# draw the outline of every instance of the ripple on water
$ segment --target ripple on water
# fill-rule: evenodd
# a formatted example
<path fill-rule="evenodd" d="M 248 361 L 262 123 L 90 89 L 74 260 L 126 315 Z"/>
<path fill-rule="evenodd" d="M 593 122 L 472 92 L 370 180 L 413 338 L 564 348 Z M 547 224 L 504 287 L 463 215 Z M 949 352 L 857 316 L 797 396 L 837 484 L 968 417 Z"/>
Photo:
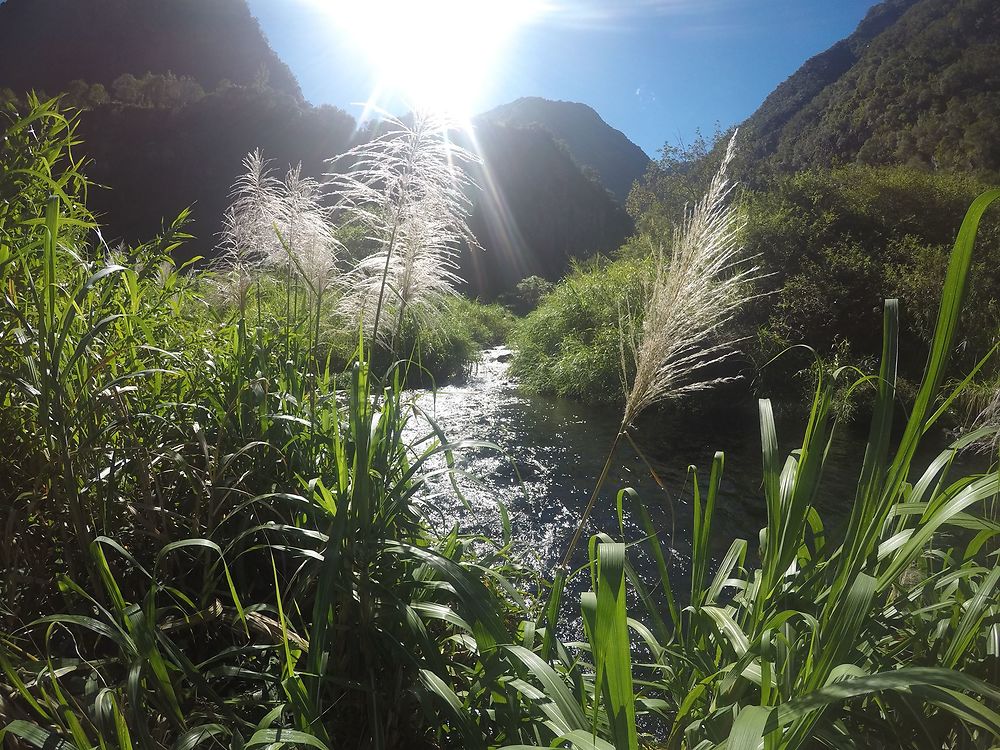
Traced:
<path fill-rule="evenodd" d="M 556 564 L 586 504 L 618 428 L 620 414 L 616 409 L 520 393 L 508 372 L 509 348 L 489 349 L 467 378 L 430 392 L 414 393 L 418 405 L 435 419 L 450 440 L 486 441 L 497 448 L 470 447 L 456 452 L 457 483 L 469 506 L 463 506 L 445 475 L 432 478 L 420 499 L 431 525 L 442 532 L 457 524 L 465 531 L 499 539 L 502 527 L 497 505 L 502 502 L 508 508 L 517 557 L 547 576 Z M 713 552 L 720 557 L 736 537 L 750 540 L 751 548 L 767 518 L 761 490 L 760 447 L 756 413 L 750 407 L 726 407 L 727 419 L 655 415 L 642 422 L 635 436 L 668 490 L 664 493 L 629 446 L 620 447 L 603 494 L 595 506 L 588 532 L 603 531 L 620 537 L 615 494 L 624 487 L 633 487 L 649 510 L 663 542 L 671 549 L 672 565 L 682 580 L 689 553 L 688 536 L 691 524 L 689 464 L 699 467 L 699 481 L 704 487 L 715 450 L 727 454 L 713 531 Z M 841 428 L 832 446 L 819 505 L 827 527 L 836 526 L 849 512 L 866 436 L 860 428 Z M 800 441 L 805 420 L 795 415 L 778 418 L 780 449 L 787 453 Z M 644 535 L 626 516 L 625 541 L 637 541 Z M 415 419 L 407 430 L 410 438 L 422 436 L 428 430 Z M 653 565 L 637 550 L 635 559 L 640 570 L 653 574 Z M 925 447 L 927 458 L 944 446 L 941 437 Z M 576 560 L 583 563 L 586 544 Z"/>

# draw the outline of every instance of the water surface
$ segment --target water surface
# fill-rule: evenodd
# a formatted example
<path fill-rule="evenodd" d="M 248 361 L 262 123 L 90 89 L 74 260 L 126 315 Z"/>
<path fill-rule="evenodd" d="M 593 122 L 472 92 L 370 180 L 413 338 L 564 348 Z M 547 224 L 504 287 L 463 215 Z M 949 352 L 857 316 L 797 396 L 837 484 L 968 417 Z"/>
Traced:
<path fill-rule="evenodd" d="M 504 503 L 509 513 L 518 558 L 548 577 L 559 561 L 593 489 L 620 424 L 620 411 L 616 408 L 528 394 L 520 390 L 507 371 L 511 351 L 503 347 L 488 350 L 468 378 L 420 395 L 417 403 L 435 419 L 450 440 L 488 441 L 497 449 L 479 447 L 456 452 L 459 486 L 471 508 L 463 507 L 446 478 L 435 479 L 431 496 L 423 498 L 432 524 L 442 530 L 458 522 L 463 531 L 500 538 L 502 528 L 497 503 Z M 667 489 L 661 489 L 631 446 L 622 443 L 587 528 L 588 535 L 599 530 L 621 538 L 615 500 L 620 489 L 631 486 L 651 512 L 661 538 L 673 552 L 671 564 L 682 577 L 687 566 L 692 515 L 690 465 L 698 467 L 700 484 L 705 486 L 715 451 L 725 452 L 725 469 L 712 534 L 714 555 L 721 556 L 736 537 L 746 539 L 755 551 L 758 533 L 767 521 L 761 485 L 760 437 L 755 408 L 734 404 L 723 419 L 658 414 L 644 420 L 635 432 L 636 440 Z M 844 525 L 852 504 L 866 436 L 862 425 L 841 426 L 832 444 L 818 507 L 829 533 Z M 806 416 L 780 409 L 777 424 L 780 446 L 785 455 L 800 444 Z M 947 443 L 944 434 L 928 438 L 915 465 L 922 468 Z M 626 507 L 624 540 L 637 541 L 643 536 Z M 640 549 L 634 551 L 638 566 L 652 572 Z M 585 562 L 585 543 L 575 561 Z"/>

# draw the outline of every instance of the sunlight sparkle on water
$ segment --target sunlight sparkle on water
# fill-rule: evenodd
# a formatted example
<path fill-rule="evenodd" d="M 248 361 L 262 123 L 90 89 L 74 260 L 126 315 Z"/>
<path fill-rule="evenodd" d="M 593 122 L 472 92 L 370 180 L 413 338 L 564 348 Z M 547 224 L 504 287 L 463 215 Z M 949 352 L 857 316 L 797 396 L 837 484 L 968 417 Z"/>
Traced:
<path fill-rule="evenodd" d="M 430 0 L 424 3 L 401 0 L 313 0 L 314 4 L 322 5 L 345 38 L 368 59 L 377 82 L 367 106 L 385 108 L 395 104 L 433 110 L 461 119 L 469 118 L 480 103 L 481 92 L 501 74 L 508 61 L 505 56 L 518 30 L 540 18 L 545 11 L 544 0 Z"/>

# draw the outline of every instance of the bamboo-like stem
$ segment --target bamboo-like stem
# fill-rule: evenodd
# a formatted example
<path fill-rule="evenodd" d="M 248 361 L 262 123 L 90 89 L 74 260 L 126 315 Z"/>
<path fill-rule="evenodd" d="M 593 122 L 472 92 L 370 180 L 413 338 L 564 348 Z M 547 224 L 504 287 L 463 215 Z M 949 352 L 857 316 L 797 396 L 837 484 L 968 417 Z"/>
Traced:
<path fill-rule="evenodd" d="M 374 347 L 377 338 L 381 314 L 384 302 L 385 290 L 387 285 L 390 266 L 400 222 L 403 206 L 401 202 L 398 207 L 396 216 L 387 247 L 385 263 L 383 268 L 379 294 L 373 325 L 372 343 Z"/>
<path fill-rule="evenodd" d="M 574 552 L 598 497 L 610 471 L 615 452 L 624 432 L 623 424 L 611 445 L 601 473 L 587 504 L 580 518 L 574 533 L 557 570 L 544 614 L 545 628 L 541 657 L 546 660 L 550 659 L 561 607 L 561 601 L 569 570 L 569 566 Z"/>
<path fill-rule="evenodd" d="M 565 553 L 561 565 L 563 569 L 567 568 L 581 536 L 584 528 L 595 505 L 596 501 L 609 473 L 615 452 L 625 430 L 620 430 L 612 443 L 607 457 L 598 480 L 588 502 L 581 516 L 575 532 Z"/>

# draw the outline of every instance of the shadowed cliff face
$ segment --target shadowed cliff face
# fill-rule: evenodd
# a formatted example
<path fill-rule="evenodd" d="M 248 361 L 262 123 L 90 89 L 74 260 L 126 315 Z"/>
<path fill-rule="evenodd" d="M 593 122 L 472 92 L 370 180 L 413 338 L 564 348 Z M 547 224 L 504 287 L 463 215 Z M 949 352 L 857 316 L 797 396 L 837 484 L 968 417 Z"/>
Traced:
<path fill-rule="evenodd" d="M 82 152 L 92 159 L 87 171 L 93 181 L 107 188 L 91 191 L 91 203 L 105 225 L 104 234 L 108 241 L 134 242 L 157 233 L 162 223 L 191 206 L 193 222 L 189 229 L 195 238 L 178 249 L 182 260 L 196 255 L 212 256 L 232 184 L 241 172 L 246 153 L 258 148 L 280 173 L 300 161 L 305 174 L 318 178 L 327 170 L 325 159 L 350 147 L 356 123 L 349 114 L 333 107 L 307 107 L 278 92 L 234 87 L 208 96 L 187 106 L 171 109 L 113 105 L 100 106 L 81 115 Z"/>
<path fill-rule="evenodd" d="M 52 93 L 64 90 L 70 81 L 80 79 L 109 86 L 121 74 L 142 75 L 150 71 L 189 76 L 211 91 L 226 79 L 238 85 L 264 84 L 299 99 L 301 91 L 288 66 L 275 55 L 244 0 L 7 0 L 0 5 L 0 88 L 9 87 L 17 92 L 35 88 Z"/>
<path fill-rule="evenodd" d="M 650 161 L 649 157 L 623 134 L 606 123 L 591 107 L 581 103 L 548 100 L 536 97 L 525 97 L 485 113 L 481 118 L 490 122 L 519 127 L 539 127 L 552 135 L 568 152 L 576 163 L 586 170 L 593 170 L 599 182 L 623 205 L 634 182 L 642 176 Z"/>
<path fill-rule="evenodd" d="M 510 290 L 523 278 L 534 274 L 554 281 L 564 274 L 573 259 L 583 259 L 598 252 L 615 250 L 634 231 L 631 219 L 600 184 L 586 177 L 572 159 L 554 140 L 550 134 L 538 128 L 505 127 L 480 120 L 476 127 L 476 139 L 484 164 L 473 170 L 473 177 L 482 189 L 477 197 L 471 225 L 485 252 L 465 253 L 463 260 L 463 272 L 472 293 L 489 298 Z"/>

